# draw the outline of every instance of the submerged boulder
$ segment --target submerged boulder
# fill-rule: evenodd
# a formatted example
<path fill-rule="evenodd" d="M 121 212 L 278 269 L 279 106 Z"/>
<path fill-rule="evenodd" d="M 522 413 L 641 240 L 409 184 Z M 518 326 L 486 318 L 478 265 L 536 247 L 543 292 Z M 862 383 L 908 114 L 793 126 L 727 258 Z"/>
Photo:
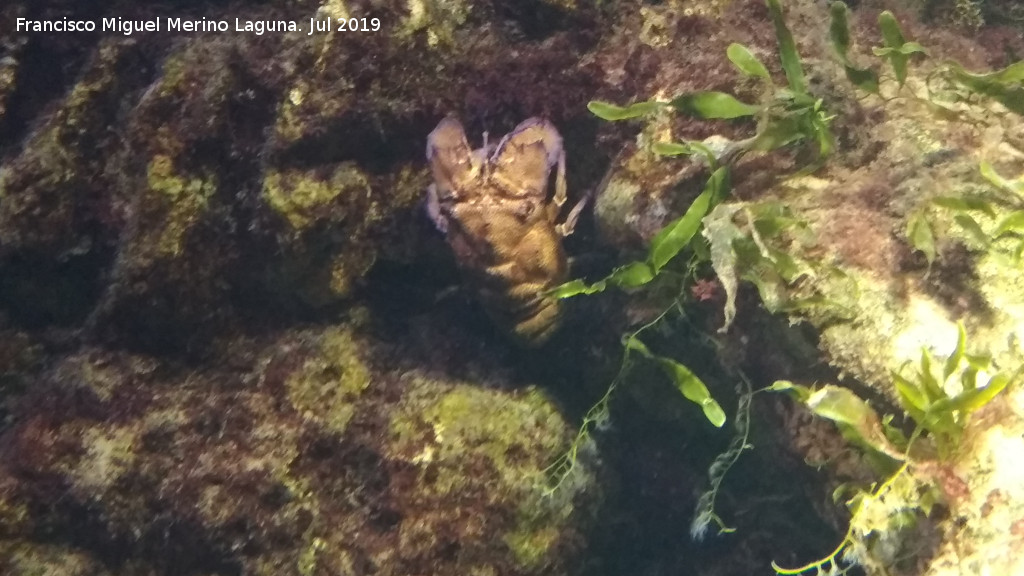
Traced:
<path fill-rule="evenodd" d="M 178 574 L 316 574 L 320 573 L 559 574 L 576 564 L 591 511 L 599 501 L 592 468 L 582 463 L 573 479 L 555 494 L 547 493 L 545 468 L 566 449 L 573 432 L 543 392 L 532 385 L 511 386 L 502 376 L 479 366 L 477 379 L 469 383 L 437 371 L 393 363 L 370 338 L 348 324 L 284 333 L 267 341 L 235 341 L 217 368 L 188 369 L 151 357 L 88 347 L 62 360 L 25 400 L 16 425 L 5 434 L 4 501 L 0 527 L 12 566 L 42 570 L 54 557 L 32 534 L 60 534 L 69 547 L 61 562 L 98 562 L 120 575 L 166 570 Z"/>

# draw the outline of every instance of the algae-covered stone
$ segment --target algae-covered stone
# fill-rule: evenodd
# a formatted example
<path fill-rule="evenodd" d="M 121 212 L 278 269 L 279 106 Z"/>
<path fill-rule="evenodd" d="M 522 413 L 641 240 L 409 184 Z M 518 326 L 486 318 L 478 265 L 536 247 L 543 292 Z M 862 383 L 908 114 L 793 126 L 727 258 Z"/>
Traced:
<path fill-rule="evenodd" d="M 7 109 L 7 103 L 9 96 L 15 88 L 16 74 L 18 66 L 18 61 L 12 56 L 5 56 L 0 59 L 0 122 L 3 122 Z"/>
<path fill-rule="evenodd" d="M 372 177 L 352 161 L 313 168 L 268 168 L 264 175 L 263 198 L 276 221 L 284 224 L 282 233 L 277 236 L 281 254 L 265 263 L 264 280 L 273 291 L 297 293 L 306 304 L 321 306 L 350 297 L 380 256 L 400 257 L 407 252 L 412 235 L 399 227 L 402 217 L 419 201 L 429 177 L 423 169 L 404 166 L 393 175 Z"/>
<path fill-rule="evenodd" d="M 272 209 L 286 220 L 289 226 L 298 232 L 304 231 L 317 222 L 341 222 L 347 219 L 372 219 L 373 213 L 366 209 L 374 193 L 365 174 L 353 162 L 344 162 L 328 170 L 269 170 L 264 177 L 264 197 Z M 327 171 L 325 178 L 319 175 Z"/>
<path fill-rule="evenodd" d="M 106 201 L 123 216 L 113 265 L 101 301 L 91 320 L 110 335 L 128 326 L 135 333 L 131 341 L 140 347 L 188 346 L 190 341 L 207 339 L 209 330 L 226 315 L 227 263 L 237 250 L 233 240 L 233 222 L 223 204 L 231 195 L 223 181 L 237 178 L 211 150 L 224 150 L 232 145 L 228 120 L 240 78 L 228 63 L 232 47 L 214 42 L 198 42 L 178 48 L 167 57 L 157 75 L 127 116 L 127 145 L 112 158 L 110 172 L 114 185 Z M 172 115 L 166 111 L 181 108 Z"/>
<path fill-rule="evenodd" d="M 114 573 L 105 568 L 101 561 L 82 552 L 70 551 L 63 546 L 44 544 L 28 541 L 0 541 L 0 569 L 3 573 L 22 576 L 48 576 L 58 574 L 65 576 L 114 576 Z"/>
<path fill-rule="evenodd" d="M 648 150 L 640 149 L 619 157 L 612 176 L 596 201 L 594 208 L 594 217 L 603 239 L 614 246 L 623 247 L 636 247 L 645 245 L 671 218 L 672 211 L 681 205 L 676 187 L 694 167 L 684 164 L 674 166 L 653 154 Z"/>
<path fill-rule="evenodd" d="M 355 401 L 370 384 L 370 375 L 360 356 L 359 345 L 354 339 L 350 331 L 345 329 L 332 329 L 321 336 L 320 350 L 304 362 L 302 366 L 289 377 L 286 384 L 290 401 L 295 410 L 305 417 L 316 421 L 326 428 L 340 434 L 344 431 L 356 408 Z"/>
<path fill-rule="evenodd" d="M 155 235 L 152 242 L 156 253 L 153 257 L 179 257 L 183 255 L 185 240 L 190 229 L 206 210 L 210 197 L 217 188 L 216 178 L 212 175 L 202 174 L 195 175 L 183 174 L 175 168 L 173 158 L 165 154 L 156 154 L 148 163 L 146 173 L 146 189 L 149 194 L 146 210 L 162 210 L 165 214 L 158 222 L 154 222 L 156 228 L 145 232 Z"/>
<path fill-rule="evenodd" d="M 463 573 L 489 570 L 506 573 L 500 566 L 510 563 L 515 573 L 526 573 L 556 562 L 565 529 L 571 522 L 573 489 L 551 495 L 547 491 L 545 468 L 566 449 L 569 438 L 562 420 L 541 390 L 529 388 L 513 393 L 501 393 L 468 384 L 409 379 L 402 407 L 391 419 L 389 453 L 412 466 L 421 485 L 400 527 L 400 544 L 407 555 L 425 542 L 459 541 L 466 554 L 460 568 Z M 498 506 L 515 512 L 509 517 L 478 518 L 473 511 Z M 454 509 L 466 524 L 457 524 L 455 535 L 440 529 L 451 519 L 440 511 Z M 575 473 L 585 475 L 590 473 L 582 468 Z"/>
<path fill-rule="evenodd" d="M 998 238 L 997 223 L 1010 216 L 1019 205 L 1005 202 L 992 183 L 985 183 L 979 167 L 994 149 L 1006 150 L 1010 142 L 991 142 L 1017 130 L 1023 120 L 988 102 L 957 105 L 973 122 L 952 121 L 927 99 L 925 81 L 911 76 L 905 88 L 920 97 L 864 103 L 887 111 L 871 129 L 880 139 L 874 162 L 865 166 L 837 166 L 814 181 L 798 177 L 775 185 L 767 194 L 784 202 L 814 231 L 820 242 L 800 253 L 816 264 L 816 276 L 793 291 L 813 285 L 827 301 L 839 303 L 854 314 L 842 322 L 814 305 L 801 311 L 820 331 L 820 347 L 834 366 L 890 401 L 876 409 L 897 414 L 905 408 L 893 373 L 908 377 L 926 352 L 941 363 L 957 347 L 958 322 L 966 326 L 966 353 L 993 359 L 991 374 L 978 374 L 977 386 L 985 386 L 997 371 L 1015 381 L 1002 395 L 973 415 L 967 407 L 957 415 L 966 424 L 963 440 L 935 456 L 917 455 L 909 461 L 906 475 L 894 477 L 894 488 L 864 510 L 880 518 L 855 517 L 855 523 L 877 524 L 869 540 L 856 541 L 854 555 L 870 574 L 888 574 L 899 566 L 898 558 L 927 539 L 934 555 L 916 574 L 943 575 L 967 565 L 972 573 L 1018 573 L 1022 568 L 1016 555 L 1005 555 L 1008 544 L 997 525 L 1005 527 L 1005 517 L 991 512 L 997 508 L 1018 516 L 1024 508 L 1010 454 L 1017 454 L 1024 425 L 1019 378 L 1024 366 L 1024 320 L 1019 257 L 1012 254 L 1012 239 Z M 934 238 L 934 263 L 916 253 L 924 248 L 908 231 L 911 218 L 924 220 Z M 937 493 L 949 516 L 926 517 L 931 506 L 924 493 Z M 937 383 L 946 395 L 955 396 L 966 390 L 955 375 Z M 1020 151 L 994 160 L 1005 170 L 1021 170 Z M 898 522 L 909 510 L 919 513 L 914 523 Z"/>
<path fill-rule="evenodd" d="M 3 533 L 23 534 L 27 523 L 42 522 L 58 534 L 72 534 L 98 522 L 104 527 L 88 540 L 71 546 L 64 558 L 96 559 L 103 549 L 126 538 L 145 543 L 121 552 L 125 561 L 142 570 L 172 561 L 183 546 L 197 551 L 192 570 L 231 565 L 246 573 L 266 575 L 344 573 L 371 562 L 378 574 L 543 574 L 576 563 L 581 533 L 597 500 L 591 468 L 581 465 L 577 477 L 552 496 L 546 496 L 543 469 L 564 450 L 573 431 L 543 392 L 533 387 L 514 392 L 499 372 L 478 367 L 476 382 L 449 379 L 417 368 L 393 367 L 393 360 L 374 351 L 386 344 L 361 334 L 358 325 L 337 326 L 286 332 L 263 342 L 241 339 L 226 346 L 227 355 L 203 367 L 186 369 L 143 355 L 87 349 L 61 362 L 23 406 L 18 425 L 6 435 L 13 461 L 9 486 L 21 490 L 26 477 L 52 477 L 54 485 L 32 485 L 20 492 L 7 492 L 0 482 L 0 550 L 14 549 Z M 49 504 L 56 497 L 83 514 L 75 516 Z M 188 531 L 166 530 L 166 526 L 189 526 Z M 153 510 L 158 510 L 163 523 L 154 524 Z"/>
<path fill-rule="evenodd" d="M 26 333 L 13 329 L 4 327 L 4 320 L 0 317 L 0 431 L 8 425 L 8 405 L 16 402 L 17 398 L 27 390 L 36 376 L 44 357 L 41 346 Z"/>
<path fill-rule="evenodd" d="M 0 166 L 0 256 L 16 251 L 32 251 L 65 256 L 71 253 L 87 251 L 94 239 L 85 234 L 86 224 L 95 217 L 93 201 L 105 192 L 104 164 L 115 143 L 108 128 L 114 122 L 117 104 L 126 83 L 118 74 L 119 68 L 132 60 L 131 48 L 113 41 L 104 41 L 93 55 L 79 80 L 64 98 L 59 107 L 28 139 L 18 155 Z M 13 75 L 13 65 L 6 58 L 0 61 L 0 86 L 5 75 Z"/>
<path fill-rule="evenodd" d="M 354 97 L 352 83 L 343 77 L 337 79 L 326 87 L 322 84 L 315 84 L 305 77 L 298 79 L 294 85 L 289 88 L 278 108 L 274 130 L 275 146 L 284 149 L 296 144 L 306 137 L 322 134 L 322 126 L 333 119 L 344 115 L 348 110 Z"/>
<path fill-rule="evenodd" d="M 427 44 L 432 47 L 445 46 L 451 45 L 454 39 L 453 35 L 456 29 L 464 24 L 472 9 L 472 3 L 464 0 L 407 0 L 408 16 L 400 29 L 403 33 L 408 34 L 423 31 L 427 36 Z"/>

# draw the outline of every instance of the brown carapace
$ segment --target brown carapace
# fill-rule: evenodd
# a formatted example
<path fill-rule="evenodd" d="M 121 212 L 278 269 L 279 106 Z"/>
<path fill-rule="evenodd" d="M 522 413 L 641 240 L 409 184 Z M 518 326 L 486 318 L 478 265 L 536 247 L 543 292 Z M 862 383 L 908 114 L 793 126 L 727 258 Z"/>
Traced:
<path fill-rule="evenodd" d="M 470 148 L 462 124 L 450 117 L 441 121 L 428 137 L 426 154 L 433 173 L 434 183 L 428 190 L 427 209 L 437 228 L 445 234 L 464 278 L 494 322 L 523 346 L 539 346 L 548 340 L 559 326 L 562 312 L 560 302 L 548 292 L 567 279 L 568 269 L 561 238 L 570 234 L 585 201 L 575 207 L 562 224 L 556 222 L 566 200 L 565 159 L 561 136 L 549 121 L 533 117 L 521 123 L 495 146 L 489 147 L 484 136 L 484 146 L 476 151 Z M 548 191 L 551 169 L 556 168 L 554 192 Z"/>

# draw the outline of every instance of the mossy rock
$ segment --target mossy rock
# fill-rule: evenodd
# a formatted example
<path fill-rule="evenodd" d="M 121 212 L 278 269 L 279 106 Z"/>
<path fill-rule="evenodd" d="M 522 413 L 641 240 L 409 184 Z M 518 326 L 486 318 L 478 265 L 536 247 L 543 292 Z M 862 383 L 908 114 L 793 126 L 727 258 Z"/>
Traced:
<path fill-rule="evenodd" d="M 443 382 L 411 378 L 399 412 L 391 418 L 389 452 L 415 470 L 420 489 L 411 495 L 400 541 L 406 547 L 455 538 L 465 550 L 465 560 L 458 563 L 460 573 L 530 573 L 558 562 L 572 518 L 574 492 L 593 480 L 585 467 L 576 471 L 577 477 L 558 492 L 549 493 L 545 470 L 567 448 L 570 437 L 559 414 L 542 391 L 531 387 L 510 393 L 484 389 L 472 384 Z M 469 522 L 458 527 L 455 535 L 441 529 L 449 520 L 438 512 L 451 507 Z M 478 511 L 505 507 L 506 513 L 490 518 L 477 517 Z"/>
<path fill-rule="evenodd" d="M 81 552 L 70 552 L 62 546 L 37 543 L 29 541 L 0 541 L 0 569 L 6 574 L 25 576 L 48 576 L 57 574 L 69 576 L 114 576 L 114 572 L 109 571 L 102 562 Z"/>
<path fill-rule="evenodd" d="M 4 121 L 7 110 L 8 101 L 10 94 L 15 90 L 18 65 L 18 60 L 12 56 L 6 56 L 0 59 L 0 124 Z"/>
<path fill-rule="evenodd" d="M 534 387 L 513 390 L 500 373 L 478 368 L 476 381 L 454 380 L 416 368 L 398 367 L 376 350 L 385 345 L 362 334 L 356 324 L 282 333 L 265 341 L 240 339 L 227 346 L 227 355 L 203 367 L 186 369 L 143 355 L 89 349 L 65 359 L 48 376 L 47 385 L 32 390 L 17 418 L 23 424 L 6 435 L 15 461 L 6 490 L 0 491 L 0 530 L 11 537 L 0 546 L 10 546 L 40 523 L 59 536 L 90 529 L 92 537 L 63 546 L 65 559 L 105 557 L 103 551 L 127 538 L 139 543 L 116 552 L 117 561 L 144 570 L 173 560 L 182 548 L 199 551 L 186 563 L 191 571 L 216 573 L 229 567 L 255 574 L 342 572 L 370 562 L 379 574 L 547 574 L 578 563 L 580 536 L 598 499 L 592 467 L 581 464 L 575 477 L 554 494 L 547 494 L 544 470 L 567 446 L 573 431 L 544 392 Z M 37 477 L 53 478 L 54 486 L 31 483 Z M 57 491 L 66 505 L 49 506 Z M 154 509 L 168 524 L 153 525 Z"/>
<path fill-rule="evenodd" d="M 17 156 L 0 166 L 0 257 L 19 250 L 61 257 L 90 250 L 97 238 L 87 236 L 87 225 L 96 218 L 94 202 L 105 193 L 108 181 L 104 172 L 104 162 L 113 155 L 116 142 L 108 129 L 115 121 L 118 102 L 123 96 L 121 92 L 131 82 L 120 76 L 122 68 L 134 62 L 134 54 L 128 47 L 114 42 L 102 42 L 86 65 L 78 81 L 60 102 L 55 112 L 28 137 Z M 0 63 L 0 109 L 3 109 L 4 88 L 13 89 L 14 63 L 5 57 Z"/>
<path fill-rule="evenodd" d="M 286 383 L 289 400 L 293 408 L 305 418 L 313 420 L 334 433 L 343 434 L 356 409 L 356 401 L 371 383 L 369 370 L 361 358 L 360 345 L 353 337 L 351 331 L 343 329 L 332 329 L 321 335 L 320 350 L 303 362 L 302 366 L 290 375 Z"/>

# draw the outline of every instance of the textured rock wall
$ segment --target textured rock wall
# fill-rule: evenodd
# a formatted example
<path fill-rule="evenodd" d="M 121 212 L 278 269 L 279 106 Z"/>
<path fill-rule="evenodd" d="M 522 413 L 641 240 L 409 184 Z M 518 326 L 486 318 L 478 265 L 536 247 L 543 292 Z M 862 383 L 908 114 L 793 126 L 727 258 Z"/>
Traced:
<path fill-rule="evenodd" d="M 600 432 L 602 461 L 618 481 L 599 480 L 589 443 L 580 473 L 553 498 L 543 496 L 543 469 L 567 447 L 578 416 L 618 369 L 620 332 L 650 318 L 654 298 L 606 294 L 583 302 L 552 345 L 534 355 L 513 351 L 466 296 L 442 296 L 459 279 L 446 246 L 419 211 L 429 177 L 423 160 L 424 137 L 445 114 L 457 114 L 472 134 L 502 134 L 528 115 L 548 116 L 565 136 L 572 198 L 612 173 L 569 247 L 581 259 L 624 261 L 691 203 L 707 177 L 699 165 L 654 158 L 649 144 L 663 139 L 749 136 L 752 124 L 659 116 L 649 123 L 603 123 L 585 110 L 592 97 L 621 103 L 697 90 L 724 90 L 753 102 L 761 88 L 738 75 L 724 54 L 732 41 L 747 45 L 781 78 L 769 15 L 761 0 L 630 2 L 420 0 L 166 4 L 13 1 L 0 6 L 0 571 L 12 574 L 379 574 L 751 573 L 774 559 L 794 565 L 826 550 L 846 524 L 827 494 L 840 481 L 871 478 L 831 428 L 782 400 L 757 398 L 754 444 L 721 497 L 739 530 L 704 545 L 684 537 L 711 458 L 729 442 L 651 372 L 643 372 L 615 410 L 615 426 Z M 786 329 L 788 318 L 764 314 L 752 290 L 743 292 L 738 322 L 713 352 L 685 327 L 660 343 L 701 372 L 717 398 L 734 398 L 728 364 L 743 367 L 763 386 L 778 378 L 839 378 L 894 410 L 888 372 L 906 358 L 887 335 L 905 332 L 915 351 L 947 333 L 914 320 L 972 315 L 971 331 L 1011 365 L 1013 348 L 999 338 L 1019 326 L 1019 281 L 952 231 L 930 276 L 902 233 L 908 212 L 941 189 L 980 187 L 975 167 L 987 124 L 998 124 L 1008 148 L 1020 149 L 1018 122 L 997 107 L 976 111 L 975 123 L 936 119 L 920 100 L 875 101 L 854 93 L 830 55 L 822 3 L 795 0 L 784 3 L 814 93 L 832 113 L 838 152 L 815 177 L 786 180 L 808 160 L 802 147 L 746 158 L 736 167 L 734 201 L 782 200 L 808 221 L 819 240 L 808 255 L 834 263 L 861 287 L 855 321 L 815 317 L 801 329 Z M 996 521 L 1017 526 L 1020 499 L 1000 455 L 1015 448 L 1018 394 L 981 417 L 945 482 L 951 521 L 938 524 L 923 560 L 906 573 L 941 573 L 965 538 L 979 567 L 1020 541 L 986 528 Z M 911 37 L 972 69 L 998 68 L 1024 49 L 1019 31 L 990 22 L 1013 3 L 985 2 L 987 22 L 943 20 L 941 2 L 907 5 L 860 1 L 853 23 L 862 50 L 875 43 L 877 10 L 895 6 Z M 235 33 L 33 34 L 15 32 L 14 20 L 112 17 L 242 19 L 380 18 L 380 33 Z M 721 295 L 712 282 L 691 310 L 693 323 L 708 334 L 721 325 Z M 1019 170 L 1019 150 L 997 165 L 1006 175 Z M 818 477 L 800 459 L 839 464 Z"/>

